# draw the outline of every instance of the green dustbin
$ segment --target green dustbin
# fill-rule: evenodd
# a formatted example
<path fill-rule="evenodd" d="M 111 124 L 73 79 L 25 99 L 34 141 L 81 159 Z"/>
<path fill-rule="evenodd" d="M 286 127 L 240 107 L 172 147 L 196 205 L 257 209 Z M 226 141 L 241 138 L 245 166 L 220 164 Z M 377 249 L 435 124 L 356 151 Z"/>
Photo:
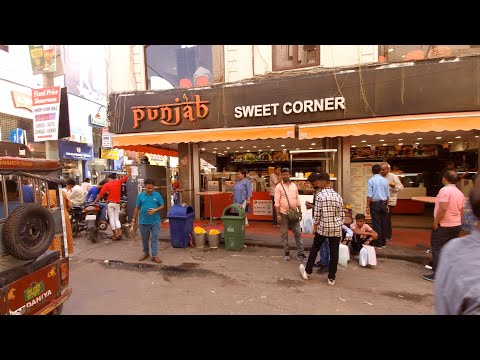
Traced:
<path fill-rule="evenodd" d="M 224 236 L 225 246 L 226 250 L 239 251 L 244 248 L 245 238 L 245 223 L 246 213 L 242 206 L 236 204 L 228 206 L 223 210 L 223 214 L 221 218 L 223 222 L 224 230 Z M 231 213 L 231 209 L 235 209 L 235 213 Z"/>

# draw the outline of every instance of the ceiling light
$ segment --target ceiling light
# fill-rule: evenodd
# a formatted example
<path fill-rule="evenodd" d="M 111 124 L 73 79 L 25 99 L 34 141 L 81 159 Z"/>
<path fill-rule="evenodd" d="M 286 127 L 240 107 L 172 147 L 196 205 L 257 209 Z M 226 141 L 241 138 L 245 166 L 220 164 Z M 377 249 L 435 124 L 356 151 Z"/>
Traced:
<path fill-rule="evenodd" d="M 365 143 L 366 143 L 366 140 L 363 140 L 360 142 Z"/>
<path fill-rule="evenodd" d="M 274 151 L 274 149 L 269 150 L 272 151 Z"/>
<path fill-rule="evenodd" d="M 225 150 L 224 152 L 227 153 L 229 151 Z"/>
<path fill-rule="evenodd" d="M 387 52 L 390 53 L 394 51 L 394 48 L 389 48 Z"/>
<path fill-rule="evenodd" d="M 420 137 L 418 138 L 416 139 L 418 140 L 422 140 L 424 138 Z"/>
<path fill-rule="evenodd" d="M 399 146 L 403 145 L 403 143 L 398 143 Z"/>
<path fill-rule="evenodd" d="M 442 139 L 442 138 L 443 137 L 440 136 L 436 137 L 437 140 Z"/>
<path fill-rule="evenodd" d="M 398 141 L 403 141 L 403 139 L 401 138 L 399 138 Z"/>
<path fill-rule="evenodd" d="M 213 151 L 214 154 L 216 154 L 216 151 Z"/>
<path fill-rule="evenodd" d="M 478 134 L 477 136 L 476 134 L 475 138 L 479 138 Z"/>
<path fill-rule="evenodd" d="M 419 145 L 420 143 L 419 142 L 415 142 L 415 145 Z"/>
<path fill-rule="evenodd" d="M 369 144 L 366 145 L 369 147 L 371 147 L 371 145 Z"/>
<path fill-rule="evenodd" d="M 258 151 L 260 152 L 264 150 L 260 149 Z"/>
<path fill-rule="evenodd" d="M 231 149 L 229 148 L 231 147 L 226 147 L 227 150 Z"/>
<path fill-rule="evenodd" d="M 240 149 L 243 149 L 243 146 L 240 146 Z"/>
<path fill-rule="evenodd" d="M 357 146 L 355 145 L 350 146 L 353 148 L 354 148 Z"/>
<path fill-rule="evenodd" d="M 253 148 L 256 148 L 256 146 L 253 146 Z"/>
<path fill-rule="evenodd" d="M 315 143 L 311 143 L 312 146 L 315 146 L 317 144 Z"/>
<path fill-rule="evenodd" d="M 237 151 L 239 150 L 235 151 L 237 153 L 240 151 Z"/>
<path fill-rule="evenodd" d="M 384 146 L 387 146 L 386 142 L 385 144 L 381 144 Z"/>
<path fill-rule="evenodd" d="M 285 147 L 284 143 L 283 145 L 282 143 L 281 147 Z"/>
<path fill-rule="evenodd" d="M 452 144 L 453 142 L 454 141 L 449 141 L 448 144 Z"/>
<path fill-rule="evenodd" d="M 312 150 L 314 149 L 310 147 L 309 149 Z"/>
<path fill-rule="evenodd" d="M 382 142 L 385 140 L 383 139 L 378 140 L 381 142 Z"/>
<path fill-rule="evenodd" d="M 249 148 L 247 151 L 248 152 L 250 152 Z"/>
<path fill-rule="evenodd" d="M 268 149 L 270 146 L 271 145 L 267 145 Z"/>
<path fill-rule="evenodd" d="M 458 139 L 462 137 L 461 136 L 457 136 L 454 138 Z"/>
<path fill-rule="evenodd" d="M 201 148 L 201 151 L 205 151 L 205 148 Z"/>

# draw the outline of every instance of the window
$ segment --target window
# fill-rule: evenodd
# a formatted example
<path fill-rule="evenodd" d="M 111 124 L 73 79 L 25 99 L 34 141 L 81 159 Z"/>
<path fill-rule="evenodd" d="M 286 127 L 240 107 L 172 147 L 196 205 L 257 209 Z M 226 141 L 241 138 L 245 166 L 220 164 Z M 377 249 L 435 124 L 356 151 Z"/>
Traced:
<path fill-rule="evenodd" d="M 320 45 L 273 45 L 273 71 L 292 69 L 320 65 Z"/>
<path fill-rule="evenodd" d="M 480 54 L 480 49 L 478 45 L 379 45 L 379 62 L 383 62 L 386 61 L 392 63 L 397 62 L 438 58 L 467 55 L 476 55 Z"/>

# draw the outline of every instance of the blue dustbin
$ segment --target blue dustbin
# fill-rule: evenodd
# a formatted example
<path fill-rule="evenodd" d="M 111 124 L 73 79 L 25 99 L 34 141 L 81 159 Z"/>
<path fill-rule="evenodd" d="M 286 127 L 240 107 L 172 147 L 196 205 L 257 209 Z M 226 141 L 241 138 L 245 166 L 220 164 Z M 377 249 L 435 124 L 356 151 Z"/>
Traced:
<path fill-rule="evenodd" d="M 172 247 L 177 248 L 184 248 L 188 247 L 191 235 L 193 231 L 194 217 L 195 213 L 194 209 L 190 206 L 173 205 L 170 210 L 167 214 L 167 217 L 169 220 L 171 243 Z"/>

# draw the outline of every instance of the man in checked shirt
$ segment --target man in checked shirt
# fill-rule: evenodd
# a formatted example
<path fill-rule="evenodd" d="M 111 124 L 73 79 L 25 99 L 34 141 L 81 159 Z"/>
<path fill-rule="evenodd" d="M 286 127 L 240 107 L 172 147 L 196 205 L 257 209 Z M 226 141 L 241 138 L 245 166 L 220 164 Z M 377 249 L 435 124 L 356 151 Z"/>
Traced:
<path fill-rule="evenodd" d="M 344 220 L 343 199 L 330 185 L 330 181 L 329 174 L 322 172 L 318 176 L 320 190 L 317 194 L 315 200 L 314 217 L 313 221 L 315 230 L 315 235 L 312 247 L 306 265 L 300 264 L 300 273 L 306 281 L 312 273 L 315 260 L 320 249 L 324 241 L 328 238 L 329 242 L 330 258 L 328 277 L 328 285 L 333 286 L 335 283 L 338 261 L 339 249 L 339 245 L 342 234 L 342 227 Z"/>

